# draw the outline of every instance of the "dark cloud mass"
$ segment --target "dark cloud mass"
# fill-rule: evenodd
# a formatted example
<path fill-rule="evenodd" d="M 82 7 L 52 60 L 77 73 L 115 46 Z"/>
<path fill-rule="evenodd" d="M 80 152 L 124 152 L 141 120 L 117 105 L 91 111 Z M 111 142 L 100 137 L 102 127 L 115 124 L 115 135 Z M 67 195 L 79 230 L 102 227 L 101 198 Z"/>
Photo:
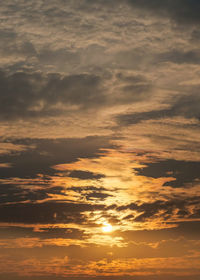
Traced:
<path fill-rule="evenodd" d="M 13 223 L 36 224 L 45 224 L 70 223 L 74 223 L 81 224 L 87 221 L 82 213 L 88 211 L 101 210 L 105 207 L 102 205 L 95 205 L 76 203 L 59 202 L 57 203 L 50 202 L 44 203 L 30 204 L 32 203 L 24 204 L 0 205 L 1 210 L 0 219 L 1 222 Z"/>
<path fill-rule="evenodd" d="M 83 232 L 83 231 L 77 229 L 69 228 L 43 228 L 41 227 L 38 231 L 33 228 L 29 227 L 27 228 L 14 226 L 12 227 L 1 227 L 0 230 L 0 239 L 8 239 L 23 238 L 24 236 L 27 238 L 37 238 L 44 239 L 59 238 L 63 238 L 68 239 L 66 238 L 75 239 L 81 239 L 85 237 L 86 237 Z"/>
<path fill-rule="evenodd" d="M 174 187 L 187 187 L 187 185 L 192 186 L 192 184 L 196 181 L 200 179 L 199 173 L 200 167 L 200 163 L 198 162 L 180 161 L 172 160 L 169 160 L 165 161 L 161 161 L 148 164 L 145 168 L 139 169 L 134 169 L 138 172 L 138 176 L 139 175 L 156 178 L 163 177 L 172 177 L 176 179 L 174 181 L 165 183 L 164 185 L 168 185 Z"/>
<path fill-rule="evenodd" d="M 190 95 L 185 94 L 182 96 L 177 97 L 171 104 L 169 109 L 163 109 L 150 111 L 146 112 L 136 113 L 122 114 L 118 116 L 117 117 L 118 122 L 122 125 L 127 125 L 136 124 L 142 121 L 149 120 L 155 120 L 162 119 L 170 117 L 182 116 L 186 118 L 195 118 L 200 121 L 200 112 L 198 104 L 199 104 L 200 100 L 199 87 L 195 87 L 189 90 L 195 91 L 194 92 L 194 94 L 188 94 Z"/>
<path fill-rule="evenodd" d="M 102 174 L 97 174 L 87 171 L 75 170 L 71 172 L 68 175 L 69 177 L 83 179 L 81 180 L 96 179 L 100 179 L 106 177 Z"/>
<path fill-rule="evenodd" d="M 152 88 L 151 82 L 141 76 L 130 75 L 132 76 L 115 75 L 118 79 L 119 83 L 117 90 L 113 95 L 108 95 L 105 85 L 108 78 L 99 75 L 86 73 L 82 74 L 77 74 L 65 76 L 58 73 L 53 73 L 45 74 L 40 72 L 30 73 L 21 71 L 9 75 L 1 70 L 0 75 L 0 118 L 5 121 L 10 120 L 36 118 L 53 117 L 57 117 L 63 115 L 67 116 L 68 114 L 73 112 L 77 114 L 88 110 L 89 109 L 97 110 L 105 106 L 111 105 L 115 103 L 124 104 L 141 101 L 148 98 Z M 113 78 L 111 74 L 109 78 Z"/>
<path fill-rule="evenodd" d="M 87 108 L 98 104 L 99 106 L 104 100 L 104 95 L 102 91 L 102 83 L 101 78 L 96 75 L 85 74 L 64 76 L 57 74 L 42 75 L 41 73 L 35 73 L 31 74 L 20 72 L 8 75 L 1 71 L 0 74 L 0 115 L 2 120 L 21 118 L 49 116 L 56 116 L 63 113 L 63 109 L 58 105 L 68 105 L 72 106 L 75 105 L 83 108 Z"/>
<path fill-rule="evenodd" d="M 112 194 L 110 192 L 108 193 L 107 189 L 102 187 L 98 188 L 93 186 L 89 186 L 85 187 L 72 187 L 67 190 L 71 190 L 77 193 L 80 193 L 81 195 L 81 197 L 85 197 L 88 200 L 92 200 L 97 199 L 101 201 L 108 197 L 112 197 Z"/>
<path fill-rule="evenodd" d="M 1 162 L 10 162 L 12 167 L 6 168 L 0 168 L 2 172 L 2 178 L 18 177 L 25 178 L 32 178 L 37 177 L 38 174 L 42 174 L 48 176 L 55 174 L 57 171 L 52 167 L 57 164 L 68 163 L 76 161 L 80 157 L 86 158 L 97 157 L 101 153 L 100 150 L 101 149 L 111 148 L 113 146 L 109 142 L 109 138 L 105 137 L 97 137 L 88 137 L 81 139 L 76 138 L 62 139 L 16 139 L 12 142 L 16 144 L 21 144 L 27 146 L 27 150 L 20 152 L 13 153 L 0 155 Z M 8 143 L 13 141 L 7 140 L 7 144 Z M 71 176 L 73 176 L 73 172 Z"/>
<path fill-rule="evenodd" d="M 163 53 L 158 56 L 158 60 L 161 62 L 171 62 L 179 64 L 184 64 L 182 63 L 189 64 L 199 64 L 200 62 L 200 54 L 199 50 L 179 51 L 181 50 L 173 49 L 175 50 L 168 51 L 170 52 Z"/>
<path fill-rule="evenodd" d="M 169 0 L 165 1 L 153 0 L 147 1 L 149 0 L 128 0 L 128 4 L 129 3 L 135 7 L 146 11 L 157 15 L 161 17 L 165 16 L 168 17 L 181 24 L 199 24 L 200 21 L 198 11 L 199 13 L 200 8 L 200 4 L 198 0 Z"/>
<path fill-rule="evenodd" d="M 132 203 L 128 205 L 118 207 L 118 211 L 126 210 L 128 209 L 133 211 L 137 211 L 139 215 L 134 216 L 129 218 L 133 220 L 136 222 L 142 222 L 147 221 L 151 219 L 153 219 L 157 216 L 161 215 L 164 219 L 166 221 L 170 222 L 174 215 L 174 211 L 176 211 L 179 218 L 187 217 L 187 218 L 192 220 L 193 216 L 194 216 L 199 219 L 199 209 L 200 205 L 199 201 L 199 197 L 190 197 L 192 198 L 182 199 L 173 199 L 166 201 L 162 200 L 158 200 L 154 202 L 150 203 L 141 203 L 143 204 Z M 195 215 L 190 213 L 189 208 L 187 207 L 192 206 L 198 207 L 195 210 Z"/>

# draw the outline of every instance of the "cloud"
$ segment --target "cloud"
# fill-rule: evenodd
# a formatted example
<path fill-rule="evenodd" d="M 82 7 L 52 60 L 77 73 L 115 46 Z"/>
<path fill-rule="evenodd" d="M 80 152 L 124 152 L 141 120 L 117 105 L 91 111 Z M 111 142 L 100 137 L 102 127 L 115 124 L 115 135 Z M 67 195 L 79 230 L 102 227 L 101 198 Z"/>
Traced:
<path fill-rule="evenodd" d="M 198 104 L 199 104 L 200 100 L 200 95 L 198 94 L 199 88 L 199 86 L 195 87 L 193 87 L 189 89 L 195 93 L 189 94 L 178 95 L 175 99 L 175 101 L 171 100 L 172 104 L 169 104 L 169 108 L 167 109 L 153 110 L 145 112 L 140 113 L 130 113 L 118 115 L 117 118 L 116 118 L 120 125 L 130 125 L 139 123 L 143 121 L 150 120 L 157 120 L 167 118 L 172 118 L 178 116 L 182 116 L 189 119 L 190 118 L 195 118 L 200 121 L 200 112 Z"/>
<path fill-rule="evenodd" d="M 175 22 L 181 24 L 199 24 L 200 22 L 198 12 L 200 8 L 200 4 L 198 0 L 169 0 L 165 1 L 153 0 L 121 0 L 123 1 L 115 0 L 116 1 L 110 0 L 106 1 L 102 0 L 97 0 L 93 1 L 89 0 L 85 0 L 81 6 L 87 8 L 87 4 L 94 12 L 96 7 L 100 8 L 106 6 L 108 9 L 112 7 L 115 2 L 115 5 L 120 5 L 127 4 L 133 7 L 135 13 L 135 9 L 141 10 L 149 15 L 155 15 L 161 18 L 165 17 L 169 18 Z"/>
<path fill-rule="evenodd" d="M 0 168 L 2 170 L 2 174 L 1 178 L 8 178 L 12 177 L 25 178 L 35 178 L 39 174 L 41 174 L 49 176 L 55 174 L 57 171 L 53 167 L 54 165 L 59 164 L 69 163 L 73 162 L 82 157 L 87 158 L 98 157 L 103 150 L 103 149 L 110 148 L 113 146 L 109 141 L 109 137 L 93 136 L 95 137 L 57 139 L 24 139 L 6 140 L 5 143 L 12 143 L 17 145 L 21 145 L 26 147 L 26 149 L 19 152 L 14 152 L 10 154 L 4 154 L 0 155 L 1 162 L 11 163 L 11 168 Z"/>
<path fill-rule="evenodd" d="M 79 187 L 75 186 L 77 187 L 72 187 L 68 188 L 68 191 L 73 191 L 73 192 L 81 194 L 81 198 L 86 198 L 86 200 L 91 201 L 97 199 L 99 200 L 97 201 L 102 201 L 108 197 L 112 197 L 113 196 L 106 188 L 100 187 L 91 186 Z"/>
<path fill-rule="evenodd" d="M 165 186 L 169 186 L 177 188 L 178 187 L 185 187 L 189 186 L 200 178 L 199 176 L 200 164 L 199 162 L 183 161 L 179 161 L 171 159 L 170 160 L 166 160 L 150 163 L 147 164 L 147 166 L 141 169 L 134 169 L 136 170 L 138 175 L 143 176 L 156 178 L 163 177 L 172 177 L 176 179 L 173 181 L 168 182 L 164 183 Z"/>
<path fill-rule="evenodd" d="M 12 120 L 17 118 L 21 119 L 25 118 L 47 116 L 56 116 L 62 113 L 66 113 L 72 109 L 64 107 L 66 106 L 74 106 L 75 111 L 82 109 L 98 107 L 105 102 L 105 99 L 103 89 L 102 80 L 99 76 L 91 74 L 85 74 L 64 76 L 64 77 L 59 74 L 53 74 L 45 75 L 38 73 L 29 74 L 24 72 L 19 72 L 8 75 L 3 72 L 0 72 L 0 116 L 1 120 Z"/>
<path fill-rule="evenodd" d="M 0 37 L 2 41 L 1 47 L 0 50 L 0 55 L 1 55 L 3 59 L 7 59 L 8 63 L 20 61 L 24 61 L 25 62 L 27 57 L 29 57 L 29 60 L 33 57 L 37 55 L 37 53 L 35 49 L 33 44 L 27 40 L 21 40 L 20 36 L 17 33 L 15 29 L 7 28 L 4 29 L 0 29 Z"/>
<path fill-rule="evenodd" d="M 133 211 L 134 214 L 135 210 L 137 214 L 136 215 L 135 213 L 133 218 L 130 214 L 130 219 L 135 222 L 143 222 L 160 217 L 165 221 L 171 222 L 169 221 L 173 219 L 174 218 L 189 218 L 192 220 L 195 215 L 195 218 L 199 218 L 199 197 L 188 197 L 186 201 L 185 197 L 183 198 L 168 198 L 168 200 L 157 200 L 153 202 L 144 203 L 138 204 L 140 203 L 130 203 L 129 205 L 121 206 L 117 207 L 117 211 L 123 211 L 128 209 Z M 196 215 L 190 211 L 188 207 L 190 207 L 191 206 L 195 206 L 194 211 Z"/>
<path fill-rule="evenodd" d="M 187 276 L 181 275 L 181 276 L 170 274 L 166 274 L 164 273 L 160 275 L 138 275 L 130 276 L 132 275 L 127 276 L 123 276 L 124 280 L 168 280 L 170 276 L 170 280 L 190 280 L 191 276 Z M 11 273 L 7 272 L 8 273 L 1 273 L 2 279 L 9 280 L 14 280 L 12 279 L 19 280 L 35 280 L 35 276 L 25 275 L 27 276 L 20 275 L 20 276 L 15 273 Z M 102 276 L 79 275 L 78 277 L 74 276 L 68 276 L 67 275 L 68 280 L 84 280 L 86 276 L 88 280 L 101 280 Z M 51 275 L 47 276 L 37 276 L 37 280 L 65 280 L 66 276 L 60 276 Z M 112 276 L 108 276 L 104 275 L 103 278 L 106 280 L 121 280 L 122 278 L 121 276 L 116 276 L 118 275 Z M 196 273 L 198 274 L 192 276 L 193 280 L 199 280 L 200 274 Z"/>
<path fill-rule="evenodd" d="M 36 224 L 50 224 L 65 223 L 63 224 L 72 223 L 81 224 L 86 222 L 86 218 L 83 213 L 88 211 L 101 210 L 105 209 L 103 205 L 95 205 L 80 203 L 69 203 L 66 201 L 64 202 L 50 202 L 33 204 L 31 203 L 24 204 L 22 203 L 6 205 L 0 205 L 0 222 L 9 223 L 13 223 Z"/>
<path fill-rule="evenodd" d="M 157 57 L 158 62 L 172 62 L 177 64 L 181 64 L 185 63 L 190 64 L 200 64 L 200 54 L 199 50 L 194 50 L 184 51 L 176 49 L 173 49 L 169 51 L 164 53 L 159 54 Z"/>
<path fill-rule="evenodd" d="M 29 188 L 25 187 L 29 185 L 30 185 L 30 181 L 26 182 L 26 186 L 23 187 L 21 186 L 20 182 L 16 182 L 11 185 L 12 184 L 0 184 L 0 193 L 1 195 L 0 200 L 0 204 L 18 202 L 25 202 L 29 201 L 33 202 L 42 200 L 49 199 L 54 195 L 59 195 L 65 197 L 67 196 L 62 187 L 51 187 L 51 185 L 47 178 L 45 179 L 44 177 L 43 181 L 37 183 L 31 188 Z"/>
<path fill-rule="evenodd" d="M 108 137 L 92 137 L 68 139 L 16 139 L 14 140 L 8 139 L 3 142 L 9 146 L 23 147 L 23 149 L 19 149 L 13 150 L 9 153 L 4 153 L 0 155 L 0 162 L 10 162 L 6 169 L 3 164 L 0 167 L 1 174 L 0 191 L 0 204 L 23 202 L 37 202 L 43 200 L 51 199 L 57 195 L 61 199 L 67 199 L 69 192 L 73 190 L 69 188 L 67 191 L 61 182 L 54 183 L 52 177 L 56 175 L 59 171 L 52 166 L 59 164 L 72 163 L 81 158 L 99 158 L 105 149 L 113 146 Z M 74 189 L 74 192 L 79 192 L 81 195 L 80 199 L 92 200 L 97 199 L 102 200 L 111 195 L 106 193 L 104 189 L 92 187 L 81 190 L 79 189 Z M 70 171 L 68 175 L 61 174 L 56 178 L 66 177 L 65 180 L 68 178 L 77 178 L 80 180 L 98 180 L 105 177 L 103 174 L 99 174 L 87 171 L 77 171 Z"/>
<path fill-rule="evenodd" d="M 120 73 L 115 76 L 114 88 L 108 87 L 107 83 L 111 83 L 113 78 L 112 72 L 108 76 L 106 73 L 96 74 L 85 74 L 63 75 L 57 73 L 43 74 L 40 72 L 31 73 L 25 72 L 17 72 L 13 74 L 7 74 L 1 70 L 0 75 L 0 121 L 31 120 L 34 118 L 42 118 L 64 116 L 66 117 L 70 114 L 77 116 L 84 112 L 93 111 L 98 111 L 102 109 L 113 107 L 115 105 L 128 104 L 149 99 L 152 94 L 152 83 L 142 75 L 127 75 Z M 112 88 L 112 94 L 109 93 Z"/>
<path fill-rule="evenodd" d="M 97 174 L 96 172 L 96 174 L 92 172 L 79 170 L 74 170 L 72 171 L 68 174 L 67 175 L 68 177 L 77 178 L 83 180 L 93 179 L 97 180 L 105 177 L 105 175 L 101 174 Z"/>
<path fill-rule="evenodd" d="M 130 242 L 130 240 L 132 240 L 137 243 L 144 242 L 151 243 L 155 243 L 159 242 L 163 240 L 176 240 L 181 237 L 183 237 L 188 240 L 199 240 L 200 228 L 200 222 L 198 221 L 192 221 L 178 222 L 178 221 L 175 223 L 171 222 L 171 225 L 169 221 L 168 225 L 174 226 L 173 227 L 161 229 L 153 230 L 133 230 L 125 231 L 119 234 L 125 239 L 125 240 Z M 118 234 L 117 231 L 116 234 Z"/>
<path fill-rule="evenodd" d="M 131 73 L 132 74 L 127 74 L 122 72 L 118 72 L 115 76 L 116 80 L 116 84 L 113 91 L 114 91 L 111 103 L 120 104 L 128 104 L 143 101 L 147 101 L 153 94 L 153 90 L 154 88 L 152 82 L 145 77 L 145 75 L 139 75 Z"/>
<path fill-rule="evenodd" d="M 200 3 L 196 0 L 74 0 L 70 1 L 60 0 L 41 1 L 7 0 L 0 5 L 1 20 L 0 25 L 0 68 L 0 120 L 2 137 L 0 141 L 0 242 L 2 246 L 0 254 L 0 278 L 7 280 L 19 279 L 42 280 L 52 279 L 127 280 L 138 279 L 179 280 L 199 279 L 199 259 L 200 209 L 198 184 L 199 156 L 198 130 L 200 117 L 199 104 L 199 66 L 200 60 L 199 43 Z M 105 221 L 113 225 L 113 232 L 102 234 L 101 227 Z M 114 140 L 119 146 L 112 145 Z M 92 137 L 87 135 L 100 135 Z"/>
<path fill-rule="evenodd" d="M 81 230 L 73 228 L 67 228 L 69 227 L 63 228 L 55 228 L 51 227 L 43 228 L 39 228 L 39 230 L 36 230 L 32 227 L 25 227 L 9 226 L 5 227 L 1 226 L 0 229 L 0 239 L 11 239 L 24 238 L 24 236 L 27 238 L 51 239 L 55 238 L 72 239 L 82 239 L 87 237 L 83 230 Z"/>
<path fill-rule="evenodd" d="M 127 0 L 134 8 L 138 8 L 142 10 L 158 16 L 161 17 L 167 17 L 180 24 L 190 24 L 194 25 L 200 23 L 198 12 L 200 8 L 200 4 L 198 0 L 169 0 L 165 1 L 153 0 Z"/>

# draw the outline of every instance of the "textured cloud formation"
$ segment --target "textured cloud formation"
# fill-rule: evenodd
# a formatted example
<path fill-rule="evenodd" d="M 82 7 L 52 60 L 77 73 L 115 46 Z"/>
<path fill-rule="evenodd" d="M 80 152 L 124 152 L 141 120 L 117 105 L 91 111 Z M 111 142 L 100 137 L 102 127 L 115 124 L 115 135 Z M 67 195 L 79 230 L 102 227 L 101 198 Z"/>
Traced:
<path fill-rule="evenodd" d="M 113 106 L 113 104 L 124 104 L 138 102 L 149 98 L 151 91 L 151 83 L 142 76 L 131 75 L 127 76 L 120 73 L 116 75 L 117 81 L 114 90 L 116 91 L 114 96 L 110 95 L 107 88 L 104 86 L 108 79 L 94 74 L 82 74 L 63 76 L 57 73 L 45 75 L 41 73 L 33 73 L 19 72 L 9 75 L 2 72 L 0 74 L 0 96 L 1 112 L 0 114 L 1 120 L 9 120 L 49 117 L 55 117 L 61 115 L 66 115 L 74 112 L 77 114 L 81 111 L 92 109 L 98 110 L 105 106 Z"/>
<path fill-rule="evenodd" d="M 177 98 L 173 105 L 173 102 L 169 109 L 164 109 L 151 111 L 140 113 L 136 113 L 120 115 L 117 117 L 120 124 L 128 125 L 133 124 L 135 124 L 142 121 L 153 119 L 161 119 L 171 117 L 182 116 L 186 118 L 195 118 L 199 120 L 200 118 L 199 108 L 198 106 L 200 99 L 200 95 L 198 94 L 199 88 L 194 87 L 196 88 L 190 90 L 196 91 L 193 93 L 195 94 L 185 95 L 181 96 Z"/>
<path fill-rule="evenodd" d="M 199 162 L 187 162 L 181 161 L 169 160 L 167 161 L 150 163 L 147 167 L 142 169 L 143 170 L 139 170 L 138 174 L 144 176 L 157 178 L 162 177 L 175 177 L 175 181 L 168 182 L 163 185 L 169 185 L 175 187 L 180 187 L 187 186 L 188 183 L 194 183 L 194 181 L 199 179 L 199 172 L 200 166 Z"/>
<path fill-rule="evenodd" d="M 198 280 L 200 276 L 199 264 L 200 260 L 200 188 L 199 166 L 200 154 L 199 131 L 200 111 L 200 84 L 199 80 L 200 66 L 199 0 L 78 0 L 20 1 L 6 0 L 0 6 L 0 198 L 0 278 L 4 280 L 81 280 L 85 279 L 92 280 Z"/>
<path fill-rule="evenodd" d="M 178 23 L 185 24 L 199 24 L 199 20 L 198 11 L 200 8 L 200 3 L 196 0 L 191 0 L 193 1 L 187 0 L 174 0 L 176 1 L 170 0 L 166 1 L 152 0 L 151 1 L 145 0 L 139 1 L 141 0 L 128 0 L 128 2 L 134 6 L 147 11 L 148 12 L 153 13 L 160 16 L 165 16 L 169 17 L 174 20 Z"/>
<path fill-rule="evenodd" d="M 1 87 L 0 92 L 1 90 L 1 119 L 10 119 L 20 118 L 48 116 L 61 114 L 63 110 L 61 105 L 77 106 L 77 110 L 81 107 L 89 107 L 99 105 L 105 100 L 102 91 L 100 77 L 93 75 L 82 74 L 63 77 L 58 74 L 50 74 L 45 77 L 38 73 L 32 74 L 28 74 L 21 72 L 8 76 L 2 72 L 0 77 Z"/>
<path fill-rule="evenodd" d="M 82 224 L 85 220 L 84 216 L 80 213 L 87 211 L 101 210 L 103 207 L 103 205 L 97 205 L 95 206 L 87 204 L 78 204 L 70 203 L 64 202 L 66 203 L 58 203 L 30 204 L 26 205 L 22 204 L 1 206 L 2 208 L 2 215 L 0 218 L 1 222 L 15 223 L 40 224 L 68 223 L 73 223 Z"/>
<path fill-rule="evenodd" d="M 81 139 L 77 138 L 61 139 L 20 139 L 14 140 L 14 144 L 20 144 L 26 146 L 26 150 L 19 152 L 14 152 L 10 154 L 4 154 L 0 156 L 2 162 L 10 162 L 11 166 L 7 168 L 0 168 L 2 171 L 2 178 L 8 178 L 12 177 L 31 178 L 37 177 L 38 174 L 48 175 L 52 175 L 56 172 L 54 171 L 53 166 L 59 163 L 69 163 L 75 161 L 80 157 L 96 157 L 98 153 L 101 153 L 100 149 L 104 149 L 112 147 L 108 137 L 88 137 Z M 10 143 L 9 139 L 7 142 Z"/>

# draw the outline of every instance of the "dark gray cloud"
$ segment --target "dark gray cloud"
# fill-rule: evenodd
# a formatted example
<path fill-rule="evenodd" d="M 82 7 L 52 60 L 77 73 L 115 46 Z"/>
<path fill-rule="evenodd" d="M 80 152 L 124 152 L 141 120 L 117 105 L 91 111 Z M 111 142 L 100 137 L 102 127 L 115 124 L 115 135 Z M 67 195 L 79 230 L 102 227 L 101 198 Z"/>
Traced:
<path fill-rule="evenodd" d="M 177 23 L 182 24 L 199 24 L 200 22 L 199 14 L 200 6 L 200 2 L 197 0 L 168 0 L 164 1 L 156 0 L 127 0 L 127 2 L 131 4 L 134 8 L 138 8 L 140 9 L 161 17 L 168 17 Z"/>
<path fill-rule="evenodd" d="M 0 204 L 18 202 L 25 202 L 29 201 L 30 202 L 34 202 L 42 200 L 49 198 L 53 195 L 59 195 L 64 197 L 62 198 L 66 197 L 66 194 L 64 188 L 60 187 L 51 187 L 50 182 L 48 184 L 48 179 L 43 178 L 41 184 L 36 184 L 31 186 L 33 187 L 25 188 L 21 185 L 13 184 L 14 185 L 6 184 L 0 184 Z M 30 186 L 30 182 L 27 182 L 27 186 Z"/>
<path fill-rule="evenodd" d="M 30 59 L 37 56 L 37 53 L 35 48 L 33 44 L 25 39 L 21 41 L 19 37 L 18 39 L 18 34 L 13 30 L 1 30 L 0 28 L 0 37 L 2 41 L 2 43 L 0 49 L 0 54 L 8 58 L 8 60 L 11 59 L 11 61 L 16 59 L 25 62 L 28 57 Z"/>
<path fill-rule="evenodd" d="M 193 32 L 191 34 L 191 39 L 192 43 L 194 43 L 199 42 L 200 38 L 200 33 L 199 29 L 197 29 L 193 30 Z"/>
<path fill-rule="evenodd" d="M 117 81 L 117 85 L 118 83 L 117 89 L 113 97 L 113 103 L 117 103 L 122 104 L 140 102 L 138 101 L 148 100 L 152 94 L 153 86 L 152 82 L 145 77 L 145 75 L 128 75 L 121 72 L 120 72 L 116 75 Z M 128 58 L 129 62 L 131 61 Z"/>
<path fill-rule="evenodd" d="M 105 200 L 107 197 L 112 197 L 112 195 L 110 194 L 97 191 L 96 192 L 94 191 L 92 192 L 85 195 L 85 196 L 88 201 L 96 200 L 101 201 Z"/>
<path fill-rule="evenodd" d="M 61 172 L 53 168 L 54 165 L 74 162 L 80 158 L 91 158 L 100 156 L 105 148 L 110 148 L 113 146 L 109 142 L 109 138 L 105 137 L 88 137 L 80 139 L 76 138 L 77 139 L 22 139 L 8 140 L 3 143 L 13 143 L 21 145 L 27 148 L 21 152 L 17 151 L 7 154 L 0 154 L 0 162 L 6 162 L 12 164 L 7 168 L 0 167 L 1 179 L 12 178 L 24 178 L 24 183 L 23 184 L 13 181 L 13 184 L 4 184 L 3 181 L 0 185 L 0 204 L 30 201 L 34 202 L 49 198 L 53 195 L 59 195 L 66 199 L 67 191 L 60 186 L 56 186 L 52 187 L 51 182 L 51 176 L 58 173 L 62 176 Z M 85 189 L 83 193 L 79 192 L 83 198 L 90 200 L 97 199 L 102 200 L 109 196 L 104 190 L 92 187 L 94 188 Z M 65 175 L 65 170 L 63 176 L 68 176 L 81 179 L 93 179 L 98 180 L 105 176 L 102 174 L 96 174 L 91 172 L 81 171 L 71 171 L 69 175 Z M 39 181 L 35 182 L 30 180 L 38 177 L 39 173 L 42 176 Z M 79 191 L 77 189 L 73 191 Z"/>
<path fill-rule="evenodd" d="M 102 106 L 111 106 L 116 103 L 123 104 L 140 101 L 149 98 L 152 88 L 152 83 L 143 76 L 128 76 L 120 74 L 116 76 L 117 81 L 115 94 L 109 95 L 105 86 L 106 80 L 111 79 L 113 74 L 109 73 L 101 73 L 101 75 L 89 74 L 81 74 L 67 75 L 63 76 L 57 73 L 47 74 L 43 74 L 40 72 L 30 73 L 21 71 L 9 75 L 2 71 L 0 73 L 0 120 L 5 120 L 28 119 L 36 117 L 42 117 L 66 115 L 72 112 L 78 113 L 83 112 L 88 109 L 98 109 L 103 108 Z"/>
<path fill-rule="evenodd" d="M 193 219 L 194 215 L 196 217 L 194 218 L 199 218 L 200 210 L 199 212 L 200 205 L 200 201 L 199 197 L 188 197 L 187 200 L 185 198 L 181 199 L 182 198 L 176 198 L 172 199 L 168 198 L 168 200 L 158 200 L 154 202 L 144 203 L 141 204 L 137 203 L 131 203 L 128 205 L 117 207 L 117 210 L 120 211 L 127 210 L 127 209 L 135 211 L 140 215 L 131 216 L 130 214 L 130 220 L 138 222 L 144 222 L 151 219 L 154 219 L 156 215 L 161 215 L 164 220 L 170 222 L 170 220 L 174 215 L 174 211 L 177 211 L 178 214 L 177 214 L 179 218 L 184 218 Z M 192 215 L 188 210 L 188 206 L 192 206 L 190 205 L 198 207 L 194 210 L 194 212 Z M 158 214 L 161 212 L 162 210 L 162 214 Z M 124 218 L 127 219 L 127 217 Z"/>
<path fill-rule="evenodd" d="M 200 64 L 200 54 L 199 50 L 195 50 L 183 51 L 177 49 L 173 49 L 169 51 L 164 53 L 159 54 L 156 59 L 159 61 L 157 62 L 172 62 L 177 64 L 181 64 L 185 63 L 190 64 Z"/>
<path fill-rule="evenodd" d="M 179 24 L 199 24 L 200 22 L 199 16 L 200 4 L 198 0 L 168 0 L 164 1 L 154 0 L 110 0 L 107 1 L 101 0 L 94 0 L 96 1 L 88 0 L 84 0 L 81 7 L 84 9 L 92 9 L 93 13 L 98 7 L 105 6 L 110 9 L 114 4 L 116 5 L 127 4 L 131 6 L 135 9 L 142 10 L 144 16 L 144 12 L 151 15 L 156 15 L 160 17 L 167 17 Z"/>
<path fill-rule="evenodd" d="M 104 205 L 94 205 L 83 203 L 71 203 L 66 201 L 64 202 L 51 202 L 32 204 L 34 203 L 20 203 L 16 204 L 0 205 L 0 222 L 13 223 L 36 224 L 43 224 L 72 223 L 81 224 L 86 222 L 86 217 L 82 214 L 87 211 L 102 210 L 104 209 Z"/>
<path fill-rule="evenodd" d="M 25 178 L 33 178 L 37 177 L 37 174 L 42 174 L 48 176 L 55 174 L 57 171 L 51 167 L 55 166 L 54 165 L 73 162 L 82 157 L 87 158 L 98 157 L 103 151 L 100 149 L 110 148 L 114 146 L 109 143 L 109 137 L 94 136 L 94 137 L 79 138 L 57 139 L 24 139 L 6 140 L 8 144 L 9 142 L 26 146 L 28 148 L 26 150 L 19 152 L 15 152 L 8 154 L 4 154 L 0 155 L 0 162 L 4 162 L 11 163 L 11 168 L 0 168 L 1 174 L 1 178 L 8 178 L 12 177 Z"/>
<path fill-rule="evenodd" d="M 156 178 L 165 177 L 174 177 L 175 181 L 165 183 L 164 185 L 168 186 L 177 187 L 187 187 L 188 182 L 189 183 L 195 183 L 200 177 L 199 171 L 200 169 L 200 162 L 180 161 L 172 159 L 168 160 L 150 163 L 145 167 L 141 169 L 134 169 L 136 170 L 138 175 L 142 175 L 143 176 Z"/>
<path fill-rule="evenodd" d="M 57 50 L 53 50 L 49 49 L 46 45 L 46 48 L 44 48 L 37 54 L 37 58 L 42 65 L 44 66 L 55 67 L 61 71 L 65 71 L 71 68 L 71 69 L 78 66 L 80 63 L 81 62 L 80 53 L 76 52 L 77 51 L 68 50 L 63 48 Z"/>
<path fill-rule="evenodd" d="M 67 189 L 70 190 L 71 190 L 77 193 L 81 194 L 81 197 L 86 198 L 89 202 L 89 200 L 93 200 L 97 199 L 99 201 L 103 200 L 108 197 L 110 197 L 112 196 L 111 192 L 107 192 L 109 191 L 105 188 L 101 187 L 89 186 L 85 186 L 87 187 L 71 187 Z"/>
<path fill-rule="evenodd" d="M 42 228 L 42 227 L 37 231 L 32 227 L 28 227 L 6 226 L 8 227 L 1 226 L 0 229 L 0 239 L 8 239 L 25 238 L 23 237 L 29 238 L 50 239 L 54 238 L 75 239 L 81 239 L 86 238 L 87 235 L 81 230 L 73 228 Z"/>
<path fill-rule="evenodd" d="M 100 105 L 105 102 L 105 99 L 101 77 L 94 74 L 85 74 L 62 76 L 59 74 L 52 74 L 44 75 L 40 73 L 33 73 L 31 74 L 23 72 L 18 72 L 9 75 L 1 71 L 0 74 L 0 119 L 6 120 L 19 118 L 23 118 L 47 116 L 56 116 L 66 112 L 71 109 L 61 108 L 61 105 L 77 105 L 79 109 L 91 108 Z"/>
<path fill-rule="evenodd" d="M 67 175 L 68 177 L 77 178 L 83 180 L 93 179 L 97 180 L 105 177 L 105 175 L 91 172 L 87 171 L 79 170 L 74 170 L 72 171 L 68 174 Z"/>
<path fill-rule="evenodd" d="M 171 115 L 171 109 L 162 109 L 160 110 L 155 110 L 146 112 L 138 113 L 130 113 L 118 115 L 116 118 L 118 123 L 121 125 L 130 125 L 139 123 L 142 121 L 148 120 L 151 119 L 161 119 L 166 117 L 170 115 Z"/>
<path fill-rule="evenodd" d="M 47 175 L 46 177 L 41 178 L 40 183 L 32 183 L 30 189 L 30 182 L 27 182 L 27 188 L 23 185 L 14 184 L 0 184 L 0 204 L 23 202 L 38 202 L 45 199 L 51 199 L 53 195 L 59 195 L 60 199 L 67 200 L 67 196 L 68 196 L 70 191 L 80 194 L 79 200 L 85 200 L 90 201 L 95 200 L 102 201 L 108 197 L 112 197 L 112 194 L 102 187 L 95 187 L 91 186 L 83 187 L 69 187 L 67 188 L 58 186 L 52 187 L 50 179 Z"/>
<path fill-rule="evenodd" d="M 122 114 L 116 117 L 117 120 L 120 125 L 130 125 L 140 123 L 141 121 L 150 120 L 156 120 L 171 117 L 182 116 L 186 118 L 195 118 L 200 121 L 200 108 L 199 110 L 200 96 L 199 92 L 200 90 L 198 86 L 196 87 L 192 87 L 190 90 L 194 92 L 192 94 L 188 94 L 180 95 L 179 96 L 175 98 L 175 101 L 171 101 L 172 103 L 169 109 L 165 109 L 155 110 L 139 113 L 134 113 Z"/>

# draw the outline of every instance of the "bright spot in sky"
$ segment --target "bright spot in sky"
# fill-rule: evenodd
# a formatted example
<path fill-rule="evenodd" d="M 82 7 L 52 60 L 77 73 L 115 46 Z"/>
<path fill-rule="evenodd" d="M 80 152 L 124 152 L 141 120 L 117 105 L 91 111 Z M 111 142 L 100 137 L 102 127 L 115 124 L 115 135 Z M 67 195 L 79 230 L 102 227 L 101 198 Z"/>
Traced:
<path fill-rule="evenodd" d="M 102 231 L 106 233 L 108 233 L 112 231 L 112 225 L 108 223 L 104 223 L 103 225 L 105 226 L 102 227 Z"/>

